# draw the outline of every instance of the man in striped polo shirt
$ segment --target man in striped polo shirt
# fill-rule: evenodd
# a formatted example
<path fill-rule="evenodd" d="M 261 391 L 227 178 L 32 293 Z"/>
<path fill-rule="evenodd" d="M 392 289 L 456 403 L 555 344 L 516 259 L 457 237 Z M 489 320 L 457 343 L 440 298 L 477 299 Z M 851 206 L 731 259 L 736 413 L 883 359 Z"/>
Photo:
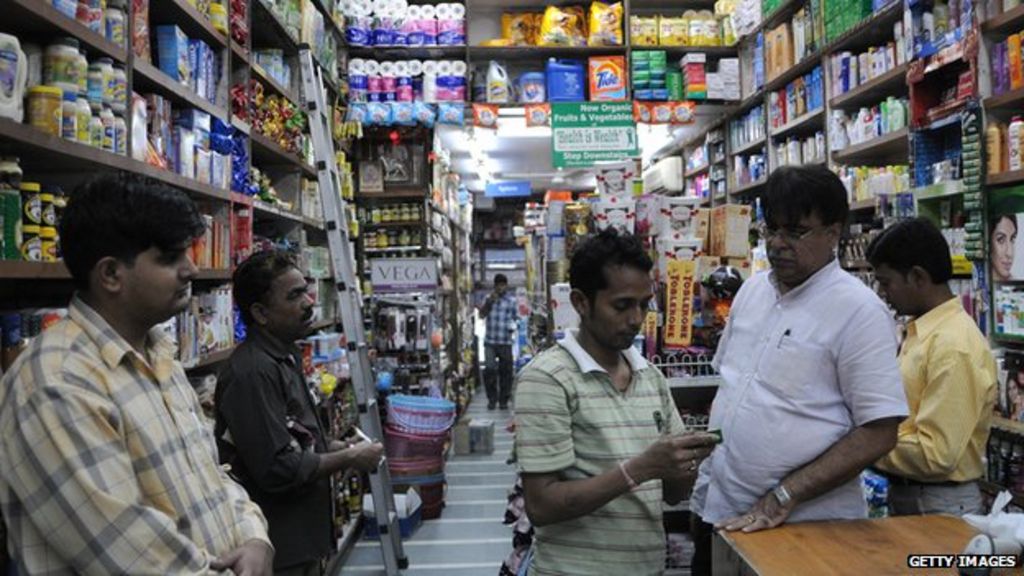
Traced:
<path fill-rule="evenodd" d="M 520 372 L 516 393 L 516 451 L 523 478 L 527 514 L 537 530 L 529 576 L 659 574 L 664 570 L 665 537 L 662 525 L 662 501 L 673 504 L 687 496 L 699 463 L 709 454 L 715 438 L 705 433 L 686 433 L 662 374 L 631 347 L 652 299 L 651 262 L 637 238 L 608 230 L 582 243 L 573 254 L 570 269 L 571 299 L 580 317 L 580 328 L 540 355 Z"/>

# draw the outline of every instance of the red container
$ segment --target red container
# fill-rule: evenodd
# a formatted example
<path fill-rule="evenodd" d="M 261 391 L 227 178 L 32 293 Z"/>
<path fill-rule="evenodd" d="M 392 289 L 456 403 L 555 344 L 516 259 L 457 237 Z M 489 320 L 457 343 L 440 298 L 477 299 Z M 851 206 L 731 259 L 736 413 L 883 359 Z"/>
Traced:
<path fill-rule="evenodd" d="M 406 433 L 388 426 L 385 430 L 385 445 L 386 453 L 389 459 L 422 459 L 441 458 L 445 445 L 448 439 L 448 432 L 436 435 L 427 435 Z"/>

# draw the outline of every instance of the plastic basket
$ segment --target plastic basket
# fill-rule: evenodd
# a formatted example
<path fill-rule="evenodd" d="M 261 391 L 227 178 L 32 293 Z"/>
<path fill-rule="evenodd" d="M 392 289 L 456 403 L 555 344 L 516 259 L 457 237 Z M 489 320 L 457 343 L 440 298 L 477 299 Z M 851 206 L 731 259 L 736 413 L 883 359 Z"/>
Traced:
<path fill-rule="evenodd" d="M 389 459 L 410 460 L 436 459 L 442 456 L 448 437 L 448 433 L 426 435 L 411 433 L 396 429 L 386 425 L 384 442 L 386 453 Z"/>
<path fill-rule="evenodd" d="M 407 459 L 403 458 L 388 458 L 388 465 L 393 479 L 405 476 L 429 476 L 443 473 L 444 469 L 444 460 L 440 455 L 435 457 Z"/>
<path fill-rule="evenodd" d="M 387 412 L 387 422 L 391 427 L 407 432 L 421 434 L 442 434 L 451 428 L 454 423 L 456 416 L 455 403 L 444 399 L 421 396 L 393 395 L 388 397 Z"/>

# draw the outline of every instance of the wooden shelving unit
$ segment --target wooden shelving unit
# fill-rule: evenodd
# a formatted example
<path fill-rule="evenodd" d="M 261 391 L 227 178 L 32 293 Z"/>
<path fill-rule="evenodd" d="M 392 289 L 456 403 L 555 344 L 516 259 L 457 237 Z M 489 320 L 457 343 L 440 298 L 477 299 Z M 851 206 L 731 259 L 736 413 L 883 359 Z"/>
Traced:
<path fill-rule="evenodd" d="M 783 138 L 792 134 L 798 134 L 817 129 L 822 129 L 824 125 L 824 108 L 819 108 L 791 120 L 782 126 L 771 131 L 771 138 Z"/>
<path fill-rule="evenodd" d="M 12 24 L 8 27 L 0 23 L 0 29 L 8 29 L 12 32 L 25 35 L 37 33 L 67 35 L 77 38 L 82 46 L 105 57 L 109 57 L 120 63 L 126 63 L 128 59 L 128 52 L 126 47 L 116 45 L 106 40 L 104 36 L 95 32 L 73 19 L 65 16 L 52 6 L 52 2 L 41 0 L 9 0 L 5 3 L 4 20 Z"/>
<path fill-rule="evenodd" d="M 834 109 L 843 109 L 854 110 L 863 106 L 875 104 L 889 96 L 904 95 L 909 91 L 906 82 L 906 75 L 909 65 L 904 63 L 881 75 L 876 77 L 861 85 L 831 99 L 830 107 Z"/>
<path fill-rule="evenodd" d="M 1013 109 L 1018 111 L 1024 108 L 1024 88 L 1019 88 L 1000 95 L 987 98 L 983 101 L 983 105 L 987 110 L 1004 109 Z"/>
<path fill-rule="evenodd" d="M 989 186 L 1004 186 L 1024 183 L 1024 170 L 1018 170 L 1014 171 L 1009 171 L 986 176 L 986 184 Z"/>
<path fill-rule="evenodd" d="M 903 128 L 860 144 L 850 146 L 842 150 L 834 151 L 832 155 L 834 161 L 841 164 L 852 165 L 876 165 L 903 164 L 907 162 L 909 151 L 909 128 Z"/>
<path fill-rule="evenodd" d="M 226 109 L 198 95 L 186 85 L 175 80 L 151 64 L 141 60 L 136 60 L 133 65 L 134 79 L 134 90 L 144 92 L 157 92 L 166 97 L 170 98 L 177 106 L 198 108 L 214 117 L 225 120 L 229 117 Z"/>

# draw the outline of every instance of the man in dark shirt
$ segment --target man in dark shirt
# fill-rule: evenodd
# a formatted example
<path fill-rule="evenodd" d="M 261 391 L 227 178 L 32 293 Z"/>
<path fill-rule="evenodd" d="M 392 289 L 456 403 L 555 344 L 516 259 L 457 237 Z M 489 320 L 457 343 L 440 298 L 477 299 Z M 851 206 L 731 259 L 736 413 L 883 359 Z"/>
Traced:
<path fill-rule="evenodd" d="M 237 268 L 233 278 L 234 298 L 248 327 L 248 339 L 233 353 L 220 376 L 216 392 L 216 432 L 222 461 L 229 463 L 255 502 L 260 505 L 269 523 L 269 536 L 276 550 L 274 568 L 276 575 L 318 576 L 321 561 L 332 549 L 330 474 L 351 467 L 369 471 L 377 466 L 384 452 L 381 443 L 361 443 L 350 446 L 338 440 L 327 439 L 302 372 L 300 354 L 294 342 L 309 333 L 313 308 L 306 281 L 290 254 L 276 250 L 255 254 Z"/>

